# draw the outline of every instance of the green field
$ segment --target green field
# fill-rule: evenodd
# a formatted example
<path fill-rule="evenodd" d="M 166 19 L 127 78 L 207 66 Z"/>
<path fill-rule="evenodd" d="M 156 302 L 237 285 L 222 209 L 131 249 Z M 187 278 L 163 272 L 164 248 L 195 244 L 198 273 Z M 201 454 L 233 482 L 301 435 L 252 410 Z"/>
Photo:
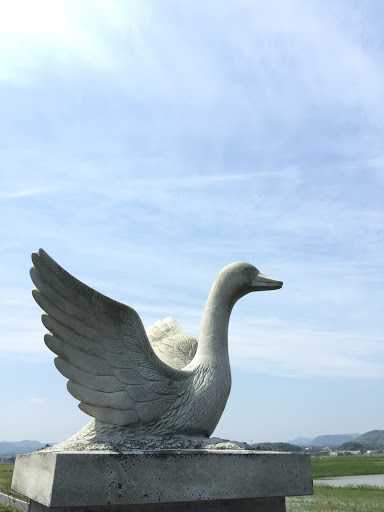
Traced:
<path fill-rule="evenodd" d="M 384 456 L 347 456 L 333 457 L 328 456 L 324 457 L 313 457 L 311 461 L 312 467 L 313 477 L 317 478 L 333 476 L 346 476 L 359 475 L 380 474 L 384 474 Z"/>
<path fill-rule="evenodd" d="M 325 486 L 321 485 L 314 488 L 315 493 L 314 496 L 307 496 L 287 498 L 286 503 L 287 512 L 384 512 L 384 489 L 372 486 L 336 487 Z"/>
<path fill-rule="evenodd" d="M 14 466 L 14 464 L 0 463 L 0 492 L 6 494 L 13 496 L 16 498 L 26 501 L 28 501 L 26 497 L 15 492 L 11 488 L 11 484 Z"/>
<path fill-rule="evenodd" d="M 352 486 L 344 487 L 318 486 L 314 485 L 314 496 L 308 496 L 287 498 L 287 512 L 384 512 L 384 489 L 372 486 Z M 384 474 L 384 456 L 351 456 L 331 457 L 313 457 L 311 461 L 312 463 L 312 470 L 314 478 L 337 476 L 344 476 L 378 474 Z"/>
<path fill-rule="evenodd" d="M 12 475 L 13 473 L 14 464 L 12 464 L 0 463 L 0 492 L 7 494 L 10 494 Z"/>
<path fill-rule="evenodd" d="M 0 512 L 15 512 L 16 509 L 13 507 L 9 505 L 1 503 L 0 506 Z"/>

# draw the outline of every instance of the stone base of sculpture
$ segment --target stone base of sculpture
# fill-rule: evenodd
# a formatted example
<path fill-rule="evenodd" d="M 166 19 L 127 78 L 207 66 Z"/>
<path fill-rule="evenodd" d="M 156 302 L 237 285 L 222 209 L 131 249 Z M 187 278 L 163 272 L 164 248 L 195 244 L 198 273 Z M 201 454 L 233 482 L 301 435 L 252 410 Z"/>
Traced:
<path fill-rule="evenodd" d="M 82 451 L 73 452 L 43 451 L 17 456 L 12 485 L 13 489 L 31 499 L 30 512 L 41 512 L 49 510 L 60 512 L 95 512 L 206 511 L 244 511 L 285 512 L 285 496 L 308 495 L 313 493 L 310 458 L 305 454 L 267 452 L 244 450 L 196 450 L 138 450 L 122 453 L 103 451 Z"/>
<path fill-rule="evenodd" d="M 46 507 L 38 503 L 31 501 L 29 509 L 29 512 L 286 512 L 285 503 L 285 498 L 266 498 L 264 499 L 248 499 L 226 500 L 216 500 L 204 501 L 163 503 L 136 505 L 110 506 L 106 507 L 88 507 L 52 508 Z"/>

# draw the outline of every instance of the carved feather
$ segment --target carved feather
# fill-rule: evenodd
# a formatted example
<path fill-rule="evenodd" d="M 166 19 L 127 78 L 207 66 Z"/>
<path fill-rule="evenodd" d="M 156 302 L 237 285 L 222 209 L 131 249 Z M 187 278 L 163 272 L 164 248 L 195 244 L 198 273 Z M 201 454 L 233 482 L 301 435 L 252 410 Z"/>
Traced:
<path fill-rule="evenodd" d="M 46 313 L 41 319 L 51 334 L 45 336 L 46 345 L 58 356 L 55 360 L 56 367 L 68 380 L 68 391 L 80 401 L 79 407 L 88 414 L 102 421 L 135 428 L 159 420 L 186 391 L 190 386 L 195 373 L 178 370 L 160 359 L 152 348 L 138 314 L 132 308 L 108 298 L 77 280 L 56 263 L 46 252 L 40 249 L 38 253 L 33 253 L 32 258 L 34 266 L 31 270 L 31 276 L 36 288 L 33 292 L 34 299 Z"/>
<path fill-rule="evenodd" d="M 158 321 L 154 325 L 147 328 L 146 332 L 153 349 L 158 357 L 167 364 L 173 367 L 181 369 L 188 365 L 192 360 L 196 352 L 198 343 L 197 339 L 185 333 L 174 318 L 168 317 L 162 321 Z"/>

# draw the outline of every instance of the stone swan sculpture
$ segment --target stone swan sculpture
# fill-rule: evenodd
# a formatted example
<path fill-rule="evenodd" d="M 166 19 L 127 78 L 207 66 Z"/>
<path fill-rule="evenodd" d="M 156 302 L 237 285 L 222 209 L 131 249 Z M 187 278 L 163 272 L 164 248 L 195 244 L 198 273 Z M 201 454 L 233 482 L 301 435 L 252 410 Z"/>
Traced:
<path fill-rule="evenodd" d="M 233 305 L 243 296 L 254 291 L 274 290 L 282 287 L 282 282 L 263 275 L 253 266 L 245 262 L 232 263 L 220 271 L 210 292 L 202 319 L 199 341 L 185 334 L 175 320 L 168 318 L 145 331 L 139 315 L 132 308 L 108 298 L 79 281 L 63 269 L 41 248 L 38 253 L 33 253 L 31 275 L 36 288 L 33 292 L 34 299 L 46 313 L 42 315 L 42 322 L 51 333 L 45 334 L 45 343 L 58 357 L 54 358 L 56 367 L 68 380 L 68 391 L 80 401 L 79 408 L 103 425 L 145 435 L 163 435 L 211 436 L 224 410 L 231 389 L 231 377 L 228 350 L 228 325 Z"/>

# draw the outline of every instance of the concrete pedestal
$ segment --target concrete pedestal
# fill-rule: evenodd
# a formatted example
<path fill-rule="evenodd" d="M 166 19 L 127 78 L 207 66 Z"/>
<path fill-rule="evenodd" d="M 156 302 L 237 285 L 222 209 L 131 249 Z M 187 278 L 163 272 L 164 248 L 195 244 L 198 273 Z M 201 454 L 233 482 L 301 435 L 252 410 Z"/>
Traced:
<path fill-rule="evenodd" d="M 153 451 L 137 451 L 120 454 L 105 452 L 39 452 L 17 456 L 12 485 L 13 489 L 31 499 L 30 512 L 41 512 L 50 510 L 60 512 L 172 512 L 191 511 L 285 512 L 285 496 L 308 495 L 313 493 L 310 458 L 304 454 L 243 451 L 201 450 L 157 450 Z"/>

